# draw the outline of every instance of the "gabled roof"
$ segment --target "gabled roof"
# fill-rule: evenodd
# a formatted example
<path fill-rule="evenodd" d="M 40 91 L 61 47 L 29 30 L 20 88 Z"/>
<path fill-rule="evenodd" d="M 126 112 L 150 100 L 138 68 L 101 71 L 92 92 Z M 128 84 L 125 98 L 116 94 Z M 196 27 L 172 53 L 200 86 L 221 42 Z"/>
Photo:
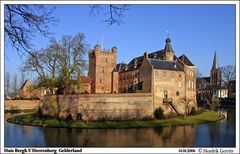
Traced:
<path fill-rule="evenodd" d="M 182 55 L 178 58 L 185 64 L 189 66 L 194 66 L 194 65 L 188 58 L 185 54 Z"/>
<path fill-rule="evenodd" d="M 26 80 L 25 81 L 21 87 L 20 89 L 23 89 L 26 85 L 29 81 L 30 83 L 30 80 L 28 79 Z"/>
<path fill-rule="evenodd" d="M 180 62 L 174 61 L 170 61 L 155 59 L 149 59 L 150 64 L 152 65 L 154 69 L 158 69 L 169 70 L 179 71 L 183 71 L 183 69 L 179 63 Z"/>

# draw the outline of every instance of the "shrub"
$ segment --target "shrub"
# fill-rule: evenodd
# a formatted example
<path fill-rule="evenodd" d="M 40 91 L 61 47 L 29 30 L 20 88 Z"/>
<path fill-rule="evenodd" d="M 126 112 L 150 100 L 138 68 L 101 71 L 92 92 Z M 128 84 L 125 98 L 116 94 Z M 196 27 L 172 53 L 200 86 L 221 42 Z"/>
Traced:
<path fill-rule="evenodd" d="M 69 114 L 66 119 L 68 121 L 73 120 L 72 116 L 73 115 Z"/>
<path fill-rule="evenodd" d="M 193 115 L 197 114 L 196 113 L 196 110 L 194 106 L 193 108 L 192 106 L 190 114 Z"/>
<path fill-rule="evenodd" d="M 77 113 L 77 119 L 78 121 L 82 121 L 82 113 Z"/>
<path fill-rule="evenodd" d="M 154 117 L 157 119 L 163 119 L 164 117 L 164 113 L 163 115 L 164 111 L 160 106 L 159 108 L 155 109 L 154 113 Z"/>
<path fill-rule="evenodd" d="M 148 121 L 153 119 L 152 116 L 146 116 L 141 119 L 144 121 Z"/>

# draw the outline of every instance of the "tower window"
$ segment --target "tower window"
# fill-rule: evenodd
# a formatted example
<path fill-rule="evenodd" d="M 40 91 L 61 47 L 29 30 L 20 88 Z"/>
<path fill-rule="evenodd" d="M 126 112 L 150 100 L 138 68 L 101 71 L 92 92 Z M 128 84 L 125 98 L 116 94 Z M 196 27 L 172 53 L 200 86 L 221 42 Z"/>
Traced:
<path fill-rule="evenodd" d="M 179 91 L 176 91 L 176 96 L 179 96 Z"/>
<path fill-rule="evenodd" d="M 181 87 L 181 83 L 180 81 L 178 87 L 180 88 Z"/>

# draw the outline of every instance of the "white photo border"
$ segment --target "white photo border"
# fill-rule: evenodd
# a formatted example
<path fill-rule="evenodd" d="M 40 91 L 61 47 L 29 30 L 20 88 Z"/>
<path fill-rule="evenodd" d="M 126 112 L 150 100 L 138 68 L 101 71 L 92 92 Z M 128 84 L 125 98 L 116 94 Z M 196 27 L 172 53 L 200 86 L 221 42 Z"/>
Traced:
<path fill-rule="evenodd" d="M 219 154 L 221 149 L 224 150 L 233 150 L 233 153 L 239 153 L 239 40 L 239 1 L 1 1 L 1 52 L 0 56 L 1 74 L 1 105 L 0 103 L 1 111 L 1 153 L 4 153 L 4 27 L 4 4 L 234 4 L 236 9 L 236 55 L 236 111 L 236 148 L 220 148 L 222 147 L 214 148 L 205 148 L 203 149 L 219 149 Z M 82 153 L 139 153 L 179 153 L 179 149 L 195 149 L 195 153 L 200 153 L 203 148 L 197 148 L 192 147 L 186 148 L 129 148 L 90 148 L 80 147 L 75 149 L 82 148 Z M 37 148 L 31 147 L 31 149 L 37 149 L 41 150 L 52 149 L 57 149 L 58 153 L 60 149 L 65 149 L 61 147 L 53 148 L 47 147 Z M 23 149 L 22 147 L 18 149 Z M 72 147 L 68 149 L 73 149 Z"/>

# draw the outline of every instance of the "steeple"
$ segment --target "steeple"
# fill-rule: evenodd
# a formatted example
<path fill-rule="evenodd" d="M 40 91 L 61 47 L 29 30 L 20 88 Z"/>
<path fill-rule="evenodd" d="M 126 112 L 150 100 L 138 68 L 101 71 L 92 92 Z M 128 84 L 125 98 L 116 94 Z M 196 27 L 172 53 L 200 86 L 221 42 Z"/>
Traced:
<path fill-rule="evenodd" d="M 173 61 L 174 59 L 174 52 L 171 46 L 171 39 L 169 37 L 169 33 L 167 37 L 167 38 L 165 42 L 166 42 L 164 50 L 165 60 L 169 61 Z"/>
<path fill-rule="evenodd" d="M 221 70 L 219 69 L 218 60 L 217 56 L 216 51 L 215 51 L 213 63 L 212 68 L 210 74 L 210 82 L 211 86 L 215 88 L 219 88 L 221 85 Z"/>
<path fill-rule="evenodd" d="M 211 70 L 215 70 L 219 68 L 217 54 L 216 53 L 216 49 L 215 51 L 214 58 L 212 68 Z"/>
<path fill-rule="evenodd" d="M 164 52 L 174 52 L 171 46 L 171 39 L 168 37 L 170 36 L 168 36 L 165 42 L 166 42 L 165 49 L 164 47 Z"/>

